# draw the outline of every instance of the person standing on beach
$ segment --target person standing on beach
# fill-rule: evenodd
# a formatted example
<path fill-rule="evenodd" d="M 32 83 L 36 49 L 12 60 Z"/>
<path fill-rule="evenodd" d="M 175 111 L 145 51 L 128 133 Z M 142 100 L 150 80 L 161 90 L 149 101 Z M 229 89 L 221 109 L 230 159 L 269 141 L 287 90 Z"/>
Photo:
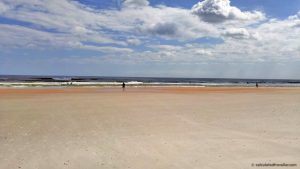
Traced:
<path fill-rule="evenodd" d="M 258 88 L 258 83 L 256 81 L 256 88 Z"/>
<path fill-rule="evenodd" d="M 125 85 L 126 86 L 124 82 L 122 84 L 122 88 L 125 89 Z"/>

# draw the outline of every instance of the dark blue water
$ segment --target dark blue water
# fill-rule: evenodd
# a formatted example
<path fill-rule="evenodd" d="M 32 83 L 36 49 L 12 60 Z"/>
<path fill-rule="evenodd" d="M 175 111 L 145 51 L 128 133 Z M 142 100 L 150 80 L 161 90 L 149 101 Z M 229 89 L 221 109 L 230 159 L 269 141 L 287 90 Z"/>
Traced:
<path fill-rule="evenodd" d="M 216 85 L 220 84 L 220 85 L 224 84 L 231 85 L 229 84 L 236 85 L 245 85 L 258 83 L 267 85 L 270 84 L 296 85 L 300 85 L 300 80 L 294 79 L 241 79 L 219 78 L 173 78 L 151 77 L 112 77 L 90 76 L 41 76 L 19 75 L 0 75 L 0 82 L 118 82 L 139 82 L 145 84 L 175 84 L 182 85 L 180 84 L 189 85 L 195 85 L 199 84 L 203 85 L 208 84 L 206 85 L 212 84 Z"/>

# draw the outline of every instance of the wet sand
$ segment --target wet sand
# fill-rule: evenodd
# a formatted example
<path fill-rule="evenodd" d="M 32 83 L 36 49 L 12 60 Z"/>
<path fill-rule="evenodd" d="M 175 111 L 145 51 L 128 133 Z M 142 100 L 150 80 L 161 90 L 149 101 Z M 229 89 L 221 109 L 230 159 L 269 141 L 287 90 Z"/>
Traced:
<path fill-rule="evenodd" d="M 0 88 L 0 169 L 59 169 L 63 168 L 84 169 L 123 169 L 127 168 L 136 169 L 199 169 L 212 168 L 219 169 L 282 168 L 300 168 L 300 88 L 230 88 L 220 87 L 216 88 L 174 87 L 150 87 L 128 88 L 124 91 L 119 88 L 101 88 L 29 88 L 25 89 L 5 88 Z M 251 165 L 258 163 L 275 163 L 298 164 L 293 167 L 256 167 Z"/>

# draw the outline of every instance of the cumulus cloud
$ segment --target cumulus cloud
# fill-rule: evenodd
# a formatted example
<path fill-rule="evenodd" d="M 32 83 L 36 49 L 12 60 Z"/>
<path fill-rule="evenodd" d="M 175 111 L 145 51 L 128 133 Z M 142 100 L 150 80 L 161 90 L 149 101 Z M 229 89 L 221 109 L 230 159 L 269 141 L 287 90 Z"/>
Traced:
<path fill-rule="evenodd" d="M 219 23 L 231 20 L 260 20 L 264 18 L 264 14 L 258 11 L 254 11 L 250 12 L 249 11 L 243 12 L 239 9 L 236 7 L 230 5 L 230 0 L 205 0 L 203 1 L 198 3 L 192 7 L 192 13 L 196 15 L 202 19 L 204 21 L 214 23 Z"/>
<path fill-rule="evenodd" d="M 296 21 L 293 26 L 293 27 L 298 28 L 300 28 L 300 20 L 298 21 Z"/>
<path fill-rule="evenodd" d="M 300 28 L 300 11 L 295 15 L 291 15 L 293 16 L 288 17 L 288 20 L 292 22 L 291 25 L 291 27 L 298 28 Z"/>
<path fill-rule="evenodd" d="M 148 6 L 149 4 L 148 0 L 126 0 L 123 2 L 123 6 L 128 7 L 141 7 Z"/>
<path fill-rule="evenodd" d="M 300 19 L 300 11 L 295 15 L 291 15 L 293 16 L 288 17 L 288 19 L 293 20 Z"/>
<path fill-rule="evenodd" d="M 169 36 L 175 36 L 177 34 L 178 30 L 177 25 L 175 23 L 167 22 L 165 23 L 157 23 L 150 27 L 149 27 L 147 31 L 152 34 L 156 35 Z"/>
<path fill-rule="evenodd" d="M 278 19 L 271 19 L 266 22 L 258 24 L 254 26 L 236 27 L 225 27 L 220 29 L 221 33 L 219 37 L 223 37 L 224 43 L 209 45 L 202 45 L 198 43 L 189 43 L 183 46 L 173 45 L 156 47 L 158 50 L 139 54 L 139 57 L 145 58 L 145 59 L 165 62 L 184 63 L 188 62 L 193 64 L 210 62 L 211 63 L 252 63 L 271 62 L 282 63 L 291 61 L 300 61 L 300 33 L 299 29 L 295 27 L 299 19 L 295 15 L 288 18 L 280 20 Z"/>
<path fill-rule="evenodd" d="M 265 15 L 256 11 L 242 11 L 235 7 L 231 6 L 229 0 L 205 0 L 195 5 L 192 10 L 165 6 L 150 6 L 148 1 L 128 0 L 123 2 L 129 6 L 120 10 L 101 9 L 92 9 L 76 1 L 60 0 L 43 1 L 33 0 L 22 1 L 18 0 L 1 0 L 0 5 L 0 12 L 6 11 L 1 16 L 10 19 L 30 23 L 30 26 L 0 24 L 0 47 L 7 49 L 14 47 L 19 48 L 27 47 L 36 48 L 48 48 L 53 47 L 89 50 L 110 53 L 106 56 L 113 56 L 123 58 L 130 57 L 130 59 L 147 61 L 152 60 L 161 61 L 188 62 L 194 63 L 208 61 L 230 61 L 234 60 L 245 61 L 280 60 L 299 57 L 300 48 L 299 13 L 283 20 L 271 19 L 250 26 L 249 23 L 259 20 Z M 201 42 L 190 42 L 194 39 L 212 37 L 225 40 L 221 43 L 201 46 Z M 179 40 L 181 45 L 171 46 L 173 45 L 152 44 L 157 40 L 155 36 L 162 38 Z M 144 47 L 137 51 L 129 49 L 136 45 L 145 45 L 149 51 L 144 51 Z M 156 46 L 156 50 L 148 46 L 149 45 Z M 239 21 L 247 21 L 247 23 L 242 23 Z M 188 43 L 196 43 L 191 45 Z"/>
<path fill-rule="evenodd" d="M 232 29 L 228 29 L 222 34 L 228 37 L 230 37 L 238 39 L 244 39 L 242 38 L 248 39 L 250 36 L 249 32 L 244 28 L 230 28 Z"/>
<path fill-rule="evenodd" d="M 196 16 L 191 14 L 190 11 L 191 10 L 163 6 L 157 7 L 149 7 L 141 9 L 135 9 L 134 11 L 130 10 L 123 11 L 123 15 L 125 14 L 128 18 L 132 18 L 134 21 L 138 20 L 140 24 L 133 23 L 134 25 L 138 25 L 136 30 L 140 33 L 148 35 L 153 35 L 158 36 L 169 39 L 174 39 L 185 40 L 196 39 L 205 36 L 217 36 L 218 33 L 217 28 L 212 25 L 205 22 L 201 22 Z M 148 18 L 151 17 L 151 19 Z"/>
<path fill-rule="evenodd" d="M 122 45 L 126 45 L 128 42 L 120 40 L 114 40 L 115 36 L 118 39 L 116 32 L 139 34 L 139 35 L 160 36 L 164 38 L 169 38 L 185 40 L 199 38 L 205 36 L 218 36 L 218 30 L 213 26 L 207 23 L 199 21 L 197 16 L 191 14 L 190 11 L 191 10 L 164 6 L 159 6 L 155 7 L 149 6 L 149 2 L 144 0 L 127 0 L 122 3 L 126 6 L 143 6 L 143 8 L 126 8 L 119 10 L 103 10 L 93 9 L 82 4 L 76 1 L 58 0 L 53 0 L 46 3 L 42 1 L 30 0 L 26 1 L 8 0 L 2 0 L 11 10 L 2 15 L 4 17 L 32 24 L 30 28 L 53 30 L 56 32 L 52 32 L 53 36 L 57 33 L 69 35 L 78 38 L 79 41 L 87 41 L 95 43 L 110 43 Z"/>
<path fill-rule="evenodd" d="M 259 34 L 257 33 L 249 32 L 247 29 L 243 28 L 229 28 L 225 30 L 222 34 L 223 36 L 236 39 L 255 39 L 259 40 L 260 38 Z"/>

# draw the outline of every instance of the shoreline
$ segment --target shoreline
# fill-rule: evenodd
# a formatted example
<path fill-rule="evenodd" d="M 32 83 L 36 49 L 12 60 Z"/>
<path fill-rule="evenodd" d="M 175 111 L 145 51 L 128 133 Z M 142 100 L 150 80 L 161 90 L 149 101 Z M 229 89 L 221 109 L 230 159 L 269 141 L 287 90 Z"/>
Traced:
<path fill-rule="evenodd" d="M 123 82 L 0 82 L 0 88 L 10 88 L 8 87 L 15 88 L 32 88 L 37 87 L 35 88 L 48 87 L 121 87 Z M 178 82 L 174 83 L 166 82 L 136 82 L 138 81 L 130 82 L 126 82 L 125 80 L 126 87 L 251 87 L 256 87 L 256 83 L 247 83 L 242 82 L 238 83 L 223 83 L 219 82 L 215 83 L 208 82 L 194 83 Z M 272 83 L 260 82 L 262 83 L 257 83 L 260 87 L 300 87 L 300 83 Z"/>
<path fill-rule="evenodd" d="M 157 93 L 172 93 L 179 94 L 177 93 L 186 94 L 190 94 L 213 93 L 256 93 L 289 92 L 293 91 L 296 94 L 300 94 L 300 87 L 261 87 L 257 88 L 255 87 L 231 86 L 227 87 L 221 86 L 208 86 L 210 87 L 204 86 L 129 86 L 123 89 L 119 86 L 66 86 L 58 87 L 48 86 L 46 87 L 0 87 L 0 95 L 21 94 L 71 94 L 97 93 Z"/>
<path fill-rule="evenodd" d="M 246 80 L 244 81 L 205 81 L 206 80 L 195 82 L 189 82 L 184 80 L 182 81 L 175 81 L 171 82 L 165 81 L 166 82 L 155 81 L 60 81 L 62 82 L 56 81 L 52 81 L 54 82 L 48 81 L 0 81 L 0 87 L 24 88 L 29 87 L 38 87 L 36 88 L 45 87 L 117 87 L 122 86 L 122 83 L 125 82 L 127 87 L 255 87 L 257 83 L 261 87 L 300 87 L 300 82 L 285 81 L 285 82 L 265 80 L 266 81 L 252 81 L 250 82 Z"/>

